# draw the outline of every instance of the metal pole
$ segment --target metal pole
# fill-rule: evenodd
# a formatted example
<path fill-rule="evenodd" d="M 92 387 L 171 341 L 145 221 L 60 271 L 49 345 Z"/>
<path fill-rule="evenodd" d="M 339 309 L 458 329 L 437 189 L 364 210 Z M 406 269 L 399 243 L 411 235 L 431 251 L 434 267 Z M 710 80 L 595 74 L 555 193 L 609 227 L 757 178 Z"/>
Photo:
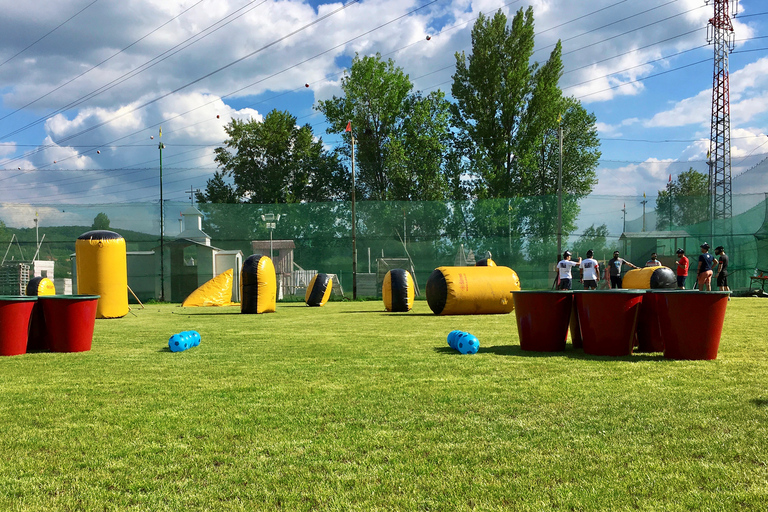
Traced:
<path fill-rule="evenodd" d="M 351 204 L 352 208 L 352 251 L 353 255 L 352 268 L 352 275 L 353 283 L 352 287 L 353 291 L 353 300 L 356 300 L 357 288 L 357 260 L 356 237 L 356 226 L 355 193 L 355 139 L 353 135 L 351 135 L 351 143 L 352 147 L 351 160 L 352 182 L 352 200 Z"/>
<path fill-rule="evenodd" d="M 562 126 L 560 123 L 558 127 L 559 149 L 558 185 L 558 200 L 557 233 L 557 245 L 558 255 L 562 254 L 562 170 L 563 148 L 563 133 Z"/>
<path fill-rule="evenodd" d="M 273 228 L 270 227 L 270 260 L 274 259 L 273 258 Z"/>
<path fill-rule="evenodd" d="M 160 295 L 160 300 L 165 302 L 164 287 L 164 210 L 163 185 L 162 151 L 164 147 L 163 143 L 160 141 L 158 146 L 159 150 L 159 164 L 160 186 L 160 251 L 161 255 L 160 268 L 161 272 L 160 279 L 161 288 Z M 162 130 L 160 127 L 159 134 L 160 140 L 162 136 Z"/>

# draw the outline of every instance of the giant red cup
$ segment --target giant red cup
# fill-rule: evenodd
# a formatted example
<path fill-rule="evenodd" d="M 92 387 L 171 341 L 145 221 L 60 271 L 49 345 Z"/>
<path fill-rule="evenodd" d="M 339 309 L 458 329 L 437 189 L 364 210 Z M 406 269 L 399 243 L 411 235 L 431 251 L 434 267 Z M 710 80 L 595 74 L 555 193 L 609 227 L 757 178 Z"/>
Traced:
<path fill-rule="evenodd" d="M 572 308 L 570 316 L 570 322 L 569 329 L 572 346 L 574 348 L 582 348 L 582 339 L 578 315 L 578 306 L 579 294 L 573 295 Z"/>
<path fill-rule="evenodd" d="M 648 290 L 644 296 L 640 309 L 637 328 L 638 340 L 637 352 L 664 352 L 664 339 L 660 327 L 659 319 L 662 305 L 657 290 Z"/>
<path fill-rule="evenodd" d="M 576 291 L 574 295 L 578 294 L 577 303 L 579 325 L 582 337 L 583 349 L 586 354 L 604 356 L 626 356 L 632 354 L 638 315 L 645 291 L 644 290 L 614 289 L 610 290 Z"/>
<path fill-rule="evenodd" d="M 708 360 L 716 359 L 718 351 L 726 309 L 730 292 L 724 291 L 716 291 L 706 292 L 690 290 L 656 291 L 659 301 L 659 322 L 664 342 L 664 357 L 669 359 Z"/>
<path fill-rule="evenodd" d="M 9 356 L 25 354 L 27 349 L 28 335 L 31 316 L 37 297 L 17 296 L 0 296 L 0 356 Z"/>
<path fill-rule="evenodd" d="M 513 291 L 514 307 L 521 349 L 528 351 L 551 352 L 565 350 L 569 322 L 572 306 L 572 293 L 568 291 Z"/>
<path fill-rule="evenodd" d="M 54 352 L 76 352 L 89 351 L 91 347 L 99 295 L 52 295 L 37 297 L 43 307 L 44 316 L 49 339 L 49 347 Z"/>

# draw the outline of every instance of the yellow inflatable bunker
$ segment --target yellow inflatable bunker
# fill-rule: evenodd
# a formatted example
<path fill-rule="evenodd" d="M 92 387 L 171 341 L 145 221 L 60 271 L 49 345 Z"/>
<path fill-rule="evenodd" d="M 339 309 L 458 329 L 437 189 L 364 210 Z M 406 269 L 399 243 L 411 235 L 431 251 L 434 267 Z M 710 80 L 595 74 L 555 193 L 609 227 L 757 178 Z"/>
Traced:
<path fill-rule="evenodd" d="M 658 266 L 629 270 L 622 279 L 622 288 L 627 289 L 673 289 L 677 287 L 676 273 L 668 267 Z"/>
<path fill-rule="evenodd" d="M 317 307 L 323 306 L 329 299 L 332 289 L 332 277 L 324 273 L 317 273 L 312 279 L 306 290 L 305 297 L 305 302 L 308 306 Z"/>
<path fill-rule="evenodd" d="M 478 260 L 475 265 L 476 266 L 497 266 L 495 262 L 490 258 L 483 258 L 485 259 Z"/>
<path fill-rule="evenodd" d="M 257 314 L 275 312 L 276 308 L 276 277 L 274 265 L 269 257 L 260 255 L 251 255 L 243 263 L 241 275 L 241 313 L 248 314 Z"/>
<path fill-rule="evenodd" d="M 35 277 L 28 282 L 25 292 L 27 296 L 39 296 L 56 295 L 54 283 L 50 279 L 42 277 Z"/>
<path fill-rule="evenodd" d="M 229 269 L 211 279 L 199 287 L 188 296 L 182 304 L 182 307 L 226 306 L 231 305 L 232 290 L 233 282 L 233 269 Z"/>
<path fill-rule="evenodd" d="M 440 267 L 433 271 L 427 282 L 426 289 L 427 301 L 431 310 L 438 315 L 501 314 L 510 313 L 513 309 L 512 291 L 520 290 L 520 282 L 516 273 L 510 268 L 501 266 L 487 267 L 476 267 Z"/>
<path fill-rule="evenodd" d="M 97 230 L 87 232 L 80 236 L 76 242 L 77 293 L 83 295 L 100 295 L 95 318 L 117 318 L 125 316 L 129 312 L 128 298 L 126 243 L 122 236 L 112 231 Z"/>
<path fill-rule="evenodd" d="M 385 275 L 382 287 L 382 295 L 385 308 L 387 312 L 407 312 L 411 310 L 413 306 L 415 297 L 415 289 L 414 282 L 411 275 L 407 270 L 401 269 L 392 269 Z"/>

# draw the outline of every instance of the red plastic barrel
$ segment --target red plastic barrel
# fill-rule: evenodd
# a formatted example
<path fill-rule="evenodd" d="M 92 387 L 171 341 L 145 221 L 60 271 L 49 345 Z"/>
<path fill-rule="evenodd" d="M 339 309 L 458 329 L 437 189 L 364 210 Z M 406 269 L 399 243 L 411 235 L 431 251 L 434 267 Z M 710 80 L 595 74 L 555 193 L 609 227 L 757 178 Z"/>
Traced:
<path fill-rule="evenodd" d="M 10 356 L 24 354 L 26 353 L 31 314 L 36 301 L 38 297 L 14 296 L 0 296 L 0 356 Z"/>
<path fill-rule="evenodd" d="M 54 352 L 74 352 L 89 351 L 91 347 L 99 295 L 51 295 L 37 297 L 42 304 L 49 340 L 50 349 Z"/>
<path fill-rule="evenodd" d="M 641 290 L 613 290 L 576 291 L 573 295 L 577 295 L 578 316 L 584 350 L 585 354 L 604 356 L 624 356 L 632 354 L 638 315 L 645 291 Z"/>
<path fill-rule="evenodd" d="M 529 351 L 549 352 L 565 350 L 567 334 L 572 305 L 572 293 L 567 291 L 513 291 L 514 307 L 521 349 Z"/>
<path fill-rule="evenodd" d="M 669 359 L 712 360 L 717 357 L 729 293 L 717 291 L 705 292 L 690 290 L 671 291 L 665 292 L 656 291 L 659 302 L 659 324 L 665 342 L 664 357 Z"/>
<path fill-rule="evenodd" d="M 660 327 L 659 319 L 660 313 L 661 302 L 656 290 L 648 290 L 644 296 L 640 310 L 637 329 L 638 339 L 638 352 L 664 352 L 664 341 Z"/>

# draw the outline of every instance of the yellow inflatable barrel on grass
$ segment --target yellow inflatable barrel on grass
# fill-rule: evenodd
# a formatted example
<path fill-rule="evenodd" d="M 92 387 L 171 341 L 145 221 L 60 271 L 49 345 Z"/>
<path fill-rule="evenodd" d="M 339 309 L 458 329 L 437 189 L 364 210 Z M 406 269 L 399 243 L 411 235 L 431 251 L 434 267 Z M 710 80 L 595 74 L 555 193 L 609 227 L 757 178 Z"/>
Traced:
<path fill-rule="evenodd" d="M 305 293 L 305 302 L 308 306 L 317 307 L 323 306 L 329 299 L 332 289 L 332 277 L 324 273 L 317 273 L 312 279 Z"/>
<path fill-rule="evenodd" d="M 518 276 L 511 268 L 500 266 L 476 267 L 440 267 L 433 271 L 427 282 L 426 289 L 427 302 L 434 313 L 440 315 L 501 314 L 510 313 L 513 309 L 512 291 L 521 290 Z"/>
<path fill-rule="evenodd" d="M 675 272 L 671 268 L 660 266 L 655 266 L 631 270 L 626 273 L 622 280 L 622 288 L 627 289 L 673 289 L 677 287 L 677 281 Z"/>
<path fill-rule="evenodd" d="M 386 311 L 391 312 L 407 312 L 411 310 L 413 306 L 415 297 L 415 288 L 413 279 L 411 275 L 407 270 L 401 269 L 392 269 L 385 275 L 382 287 L 382 297 Z"/>
<path fill-rule="evenodd" d="M 77 290 L 80 295 L 100 295 L 95 318 L 118 318 L 127 315 L 129 310 L 128 301 L 127 262 L 126 243 L 122 236 L 115 232 L 103 230 L 87 231 L 76 240 L 76 256 Z"/>
<path fill-rule="evenodd" d="M 276 275 L 274 265 L 269 257 L 260 255 L 251 255 L 243 263 L 241 275 L 241 313 L 248 314 L 256 314 L 276 312 Z"/>

